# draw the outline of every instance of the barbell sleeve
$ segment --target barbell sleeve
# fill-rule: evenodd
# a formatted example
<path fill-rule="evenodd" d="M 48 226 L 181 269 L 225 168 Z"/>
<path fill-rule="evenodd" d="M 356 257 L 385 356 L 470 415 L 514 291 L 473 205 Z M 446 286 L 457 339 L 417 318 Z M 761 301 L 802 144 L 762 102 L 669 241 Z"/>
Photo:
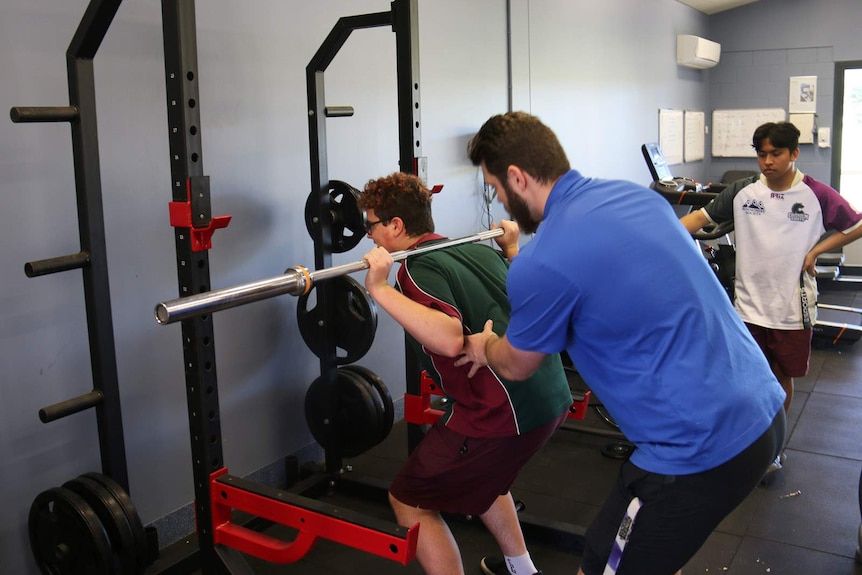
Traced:
<path fill-rule="evenodd" d="M 158 324 L 169 324 L 196 316 L 222 310 L 288 293 L 297 295 L 305 291 L 306 279 L 301 271 L 291 268 L 282 275 L 185 297 L 157 304 L 155 308 L 155 316 Z"/>
<path fill-rule="evenodd" d="M 369 265 L 365 259 L 354 262 L 312 271 L 300 266 L 288 269 L 284 274 L 231 287 L 202 293 L 159 303 L 155 307 L 155 316 L 157 323 L 165 325 L 200 315 L 231 308 L 284 294 L 301 295 L 308 292 L 316 282 L 367 269 Z M 394 261 L 400 261 L 414 255 L 462 244 L 480 241 L 503 235 L 504 231 L 501 227 L 468 236 L 452 239 L 422 247 L 394 252 L 391 254 Z"/>

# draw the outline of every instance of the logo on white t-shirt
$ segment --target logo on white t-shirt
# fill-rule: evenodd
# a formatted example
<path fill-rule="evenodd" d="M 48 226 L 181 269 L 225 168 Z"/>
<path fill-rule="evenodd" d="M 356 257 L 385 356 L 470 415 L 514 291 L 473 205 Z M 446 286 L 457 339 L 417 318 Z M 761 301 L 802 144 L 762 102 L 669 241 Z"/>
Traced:
<path fill-rule="evenodd" d="M 764 212 L 764 205 L 762 201 L 755 199 L 749 199 L 743 204 L 742 209 L 745 213 L 752 215 L 762 215 Z"/>
<path fill-rule="evenodd" d="M 804 213 L 804 205 L 798 202 L 793 204 L 790 212 L 788 212 L 787 216 L 789 220 L 794 221 L 803 222 L 809 220 L 809 214 Z"/>

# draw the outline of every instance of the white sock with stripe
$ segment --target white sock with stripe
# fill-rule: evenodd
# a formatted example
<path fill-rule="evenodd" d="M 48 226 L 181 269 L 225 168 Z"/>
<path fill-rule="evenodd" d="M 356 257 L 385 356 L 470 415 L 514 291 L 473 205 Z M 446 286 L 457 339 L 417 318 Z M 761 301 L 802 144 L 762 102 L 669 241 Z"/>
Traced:
<path fill-rule="evenodd" d="M 533 575 L 539 572 L 532 561 L 529 552 L 528 552 L 523 555 L 515 557 L 504 556 L 505 564 L 511 575 Z"/>

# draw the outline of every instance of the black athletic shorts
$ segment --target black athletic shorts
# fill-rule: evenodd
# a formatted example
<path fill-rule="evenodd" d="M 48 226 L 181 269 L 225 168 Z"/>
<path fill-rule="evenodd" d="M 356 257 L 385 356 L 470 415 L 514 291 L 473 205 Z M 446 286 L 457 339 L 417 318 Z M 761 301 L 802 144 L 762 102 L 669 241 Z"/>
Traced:
<path fill-rule="evenodd" d="M 743 501 L 757 485 L 784 445 L 785 425 L 784 409 L 780 409 L 768 430 L 749 447 L 729 461 L 705 472 L 689 475 L 667 476 L 648 472 L 627 461 L 622 465 L 617 482 L 596 518 L 587 531 L 581 568 L 586 575 L 602 575 L 628 506 L 633 497 L 639 497 L 643 504 L 635 518 L 617 570 L 617 575 L 671 575 L 682 568 L 698 550 L 719 523 Z"/>

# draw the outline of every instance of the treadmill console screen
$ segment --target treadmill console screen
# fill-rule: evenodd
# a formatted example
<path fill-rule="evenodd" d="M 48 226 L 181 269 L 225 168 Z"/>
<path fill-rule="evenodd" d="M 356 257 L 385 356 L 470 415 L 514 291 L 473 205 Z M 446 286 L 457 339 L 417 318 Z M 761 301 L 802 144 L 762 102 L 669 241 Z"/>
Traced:
<path fill-rule="evenodd" d="M 642 144 L 642 151 L 647 164 L 654 181 L 663 180 L 673 180 L 673 175 L 667 163 L 657 142 Z"/>

